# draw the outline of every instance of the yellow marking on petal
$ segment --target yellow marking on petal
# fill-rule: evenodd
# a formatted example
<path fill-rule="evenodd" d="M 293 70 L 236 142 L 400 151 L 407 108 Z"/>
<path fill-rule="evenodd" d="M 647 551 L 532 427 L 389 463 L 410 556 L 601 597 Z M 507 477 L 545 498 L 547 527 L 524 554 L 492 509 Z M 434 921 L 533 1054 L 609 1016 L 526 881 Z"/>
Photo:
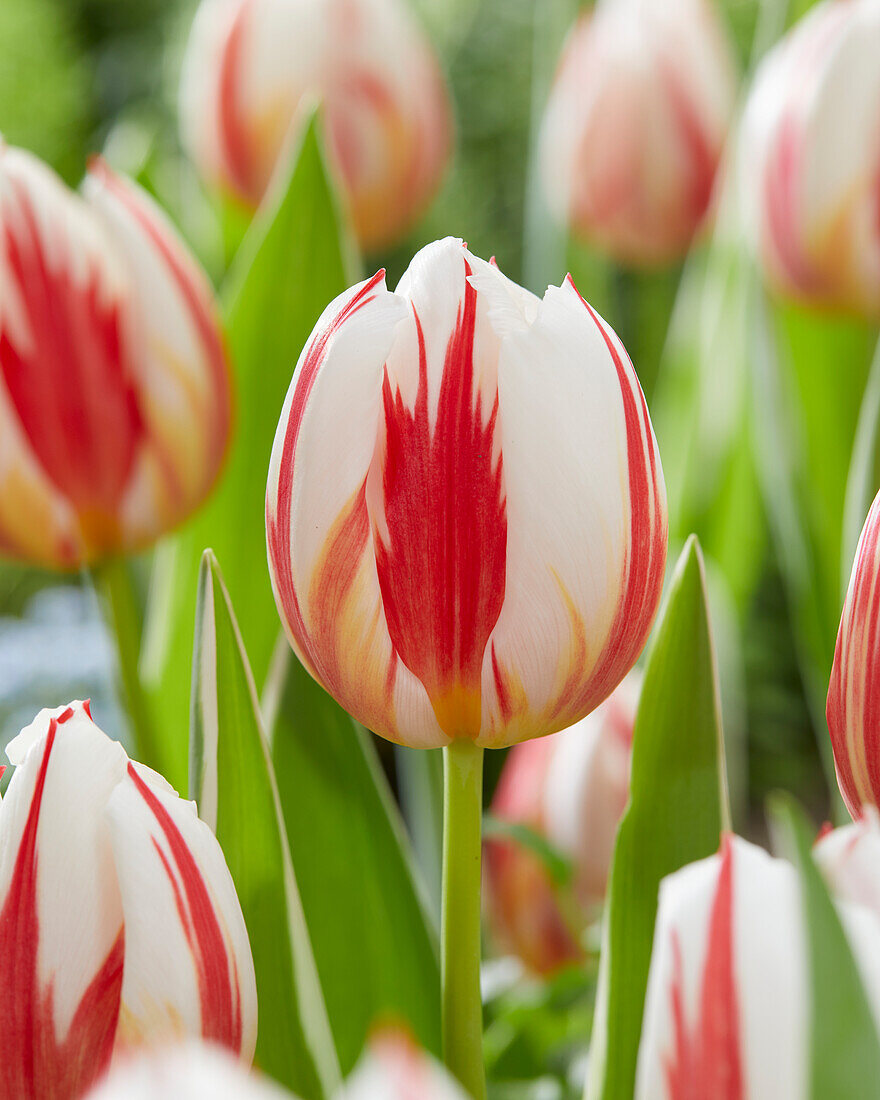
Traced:
<path fill-rule="evenodd" d="M 438 723 L 445 734 L 453 739 L 461 739 L 476 740 L 480 733 L 481 725 L 481 697 L 480 690 L 467 687 L 461 684 L 455 684 L 439 693 L 431 695 L 431 701 Z"/>

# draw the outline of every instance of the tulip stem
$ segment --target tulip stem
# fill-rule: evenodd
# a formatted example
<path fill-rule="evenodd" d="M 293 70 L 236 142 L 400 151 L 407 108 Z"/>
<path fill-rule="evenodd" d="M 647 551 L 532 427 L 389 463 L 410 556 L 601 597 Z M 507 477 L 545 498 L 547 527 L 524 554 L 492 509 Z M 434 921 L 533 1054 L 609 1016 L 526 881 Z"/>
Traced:
<path fill-rule="evenodd" d="M 457 740 L 444 749 L 444 809 L 441 950 L 443 1049 L 445 1063 L 475 1100 L 485 1100 L 486 1090 L 482 1043 L 482 1008 L 480 984 L 481 938 L 481 833 L 483 750 L 467 740 Z"/>
<path fill-rule="evenodd" d="M 106 559 L 95 571 L 95 577 L 104 595 L 109 612 L 109 618 L 116 642 L 120 688 L 131 724 L 134 745 L 133 758 L 157 770 L 162 766 L 149 705 L 139 674 L 139 664 L 142 628 L 142 619 L 128 563 L 123 557 Z"/>

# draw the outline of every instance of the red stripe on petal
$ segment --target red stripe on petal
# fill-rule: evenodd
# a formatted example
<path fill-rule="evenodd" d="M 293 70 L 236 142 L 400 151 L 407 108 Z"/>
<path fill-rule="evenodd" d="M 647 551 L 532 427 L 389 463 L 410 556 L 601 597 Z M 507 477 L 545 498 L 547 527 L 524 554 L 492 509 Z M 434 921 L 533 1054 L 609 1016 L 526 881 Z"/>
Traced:
<path fill-rule="evenodd" d="M 84 992 L 66 1036 L 60 1040 L 55 1030 L 53 980 L 41 987 L 39 973 L 40 923 L 38 909 L 38 825 L 49 764 L 59 722 L 52 718 L 26 822 L 20 841 L 14 869 L 0 916 L 0 1049 L 2 1056 L 3 1095 L 38 1100 L 74 1100 L 83 1094 L 107 1067 L 111 1056 L 118 1017 L 123 974 L 124 934 L 122 927 L 109 953 Z M 71 954 L 75 958 L 77 946 L 71 942 Z"/>
<path fill-rule="evenodd" d="M 719 874 L 711 911 L 703 970 L 698 1019 L 694 1028 L 689 1028 L 685 1013 L 681 950 L 677 935 L 673 934 L 673 951 L 674 971 L 671 1006 L 676 1038 L 674 1057 L 667 1063 L 666 1070 L 669 1100 L 744 1100 L 745 1096 L 740 1041 L 739 1010 L 734 960 L 733 929 L 733 846 L 730 836 L 725 836 L 722 845 Z"/>
<path fill-rule="evenodd" d="M 219 112 L 218 129 L 230 182 L 239 195 L 256 205 L 262 196 L 264 181 L 260 177 L 259 162 L 252 144 L 249 125 L 241 103 L 241 89 L 244 41 L 246 30 L 246 20 L 250 4 L 249 0 L 243 0 L 226 38 L 220 63 L 218 108 Z"/>
<path fill-rule="evenodd" d="M 90 271 L 76 276 L 71 269 L 83 260 L 69 257 L 49 262 L 28 192 L 14 179 L 8 180 L 16 192 L 17 216 L 3 220 L 2 237 L 8 263 L 19 292 L 23 313 L 19 326 L 26 334 L 16 343 L 7 324 L 0 330 L 0 370 L 23 431 L 48 478 L 80 514 L 87 529 L 87 540 L 99 549 L 114 542 L 117 512 L 132 472 L 136 451 L 145 431 L 134 385 L 134 372 L 125 347 L 124 304 L 109 291 L 93 259 Z"/>
<path fill-rule="evenodd" d="M 138 773 L 134 765 L 129 762 L 128 775 L 159 825 L 167 843 L 170 859 L 165 856 L 154 838 L 154 843 L 174 892 L 178 915 L 192 955 L 199 987 L 202 1038 L 220 1043 L 236 1052 L 240 1052 L 243 1030 L 235 961 L 230 955 L 207 887 L 198 865 L 167 809 Z"/>
<path fill-rule="evenodd" d="M 399 390 L 393 393 L 386 369 L 384 385 L 385 439 L 382 491 L 387 542 L 376 529 L 376 563 L 391 640 L 401 660 L 424 684 L 441 727 L 449 737 L 477 737 L 481 722 L 481 672 L 486 645 L 500 613 L 506 586 L 507 521 L 500 452 L 495 456 L 495 432 L 498 410 L 498 392 L 484 424 L 481 393 L 474 393 L 474 347 L 477 293 L 467 280 L 471 271 L 463 262 L 464 294 L 447 348 L 439 396 L 436 425 L 430 426 L 426 353 L 421 326 L 416 315 L 419 339 L 419 382 L 413 410 L 405 404 Z"/>

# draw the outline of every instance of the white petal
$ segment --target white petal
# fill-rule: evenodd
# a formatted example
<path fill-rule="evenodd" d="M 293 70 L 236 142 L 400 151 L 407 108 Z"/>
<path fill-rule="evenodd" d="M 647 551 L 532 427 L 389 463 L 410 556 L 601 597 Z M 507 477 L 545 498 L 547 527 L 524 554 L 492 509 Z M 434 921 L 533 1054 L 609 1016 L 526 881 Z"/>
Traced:
<path fill-rule="evenodd" d="M 409 1100 L 416 1097 L 420 1100 L 465 1100 L 466 1095 L 456 1081 L 430 1056 L 415 1046 L 407 1036 L 393 1032 L 381 1034 L 372 1040 L 367 1051 L 347 1081 L 338 1100 Z"/>
<path fill-rule="evenodd" d="M 862 817 L 856 823 L 832 830 L 819 840 L 813 850 L 814 859 L 824 874 L 829 886 L 836 898 L 868 908 L 880 918 L 880 817 L 875 806 L 869 805 L 864 808 Z"/>

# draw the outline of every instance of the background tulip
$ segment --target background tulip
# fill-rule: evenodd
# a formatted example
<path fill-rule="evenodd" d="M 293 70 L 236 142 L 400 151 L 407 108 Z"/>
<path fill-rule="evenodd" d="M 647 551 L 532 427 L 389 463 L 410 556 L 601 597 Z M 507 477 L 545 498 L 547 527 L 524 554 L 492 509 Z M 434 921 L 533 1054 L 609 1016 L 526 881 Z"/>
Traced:
<path fill-rule="evenodd" d="M 449 154 L 451 126 L 448 92 L 429 44 L 402 0 L 203 0 L 193 27 L 184 64 L 181 92 L 181 122 L 184 142 L 203 175 L 256 206 L 265 190 L 302 97 L 317 94 L 323 101 L 330 142 L 347 194 L 356 231 L 362 246 L 374 249 L 400 237 L 420 214 L 437 187 Z"/>
<path fill-rule="evenodd" d="M 794 867 L 739 838 L 726 837 L 720 854 L 682 869 L 662 882 L 639 1058 L 637 1096 L 641 1100 L 674 1100 L 679 1097 L 747 1097 L 751 1100 L 804 1100 L 808 1096 L 810 995 L 800 887 Z M 880 1017 L 880 923 L 874 913 L 857 906 L 841 906 L 841 915 L 876 1019 Z"/>
<path fill-rule="evenodd" d="M 684 256 L 709 207 L 716 171 L 735 103 L 736 81 L 731 49 L 713 6 L 705 0 L 600 0 L 594 11 L 581 16 L 569 35 L 543 120 L 539 165 L 552 212 L 575 234 L 599 246 L 620 262 L 639 265 L 663 264 Z"/>
<path fill-rule="evenodd" d="M 550 973 L 583 957 L 580 936 L 592 911 L 603 902 L 618 823 L 628 801 L 631 746 L 639 688 L 639 676 L 632 672 L 606 701 L 584 719 L 563 732 L 514 746 L 505 763 L 492 805 L 492 813 L 497 819 L 530 827 L 572 862 L 572 883 L 555 883 L 542 858 L 516 841 L 491 840 L 486 847 L 488 908 L 498 942 L 539 973 Z"/>
<path fill-rule="evenodd" d="M 858 818 L 864 805 L 880 805 L 880 657 L 880 625 L 877 582 L 880 575 L 880 493 L 873 503 L 860 538 L 842 614 L 829 687 L 826 712 L 840 789 L 851 815 Z"/>
<path fill-rule="evenodd" d="M 128 759 L 123 749 L 93 725 L 87 702 L 42 712 L 7 748 L 16 769 L 0 809 L 0 979 L 5 993 L 0 1007 L 0 1041 L 4 1054 L 4 1086 L 10 1096 L 62 1099 L 78 1097 L 106 1067 L 114 1051 L 192 1035 L 219 1042 L 247 1061 L 252 1057 L 256 1033 L 256 993 L 253 966 L 245 927 L 229 872 L 213 833 L 196 815 L 194 804 L 182 801 L 159 775 Z"/>
<path fill-rule="evenodd" d="M 291 643 L 314 677 L 367 727 L 394 741 L 425 748 L 464 739 L 495 748 L 569 726 L 600 703 L 628 671 L 644 645 L 660 597 L 666 553 L 666 490 L 645 401 L 626 352 L 608 325 L 583 301 L 570 279 L 538 300 L 449 238 L 419 252 L 393 295 L 385 289 L 383 272 L 342 295 L 323 313 L 298 363 L 276 435 L 267 494 L 268 551 L 275 597 Z"/>
<path fill-rule="evenodd" d="M 876 62 L 880 46 L 880 4 L 875 0 L 826 0 L 812 9 L 765 59 L 757 75 L 744 119 L 741 152 L 745 213 L 767 277 L 779 292 L 819 305 L 846 309 L 880 318 L 880 222 L 877 197 L 880 192 L 880 69 Z"/>
<path fill-rule="evenodd" d="M 0 550 L 49 566 L 72 568 L 110 553 L 146 545 L 188 515 L 204 498 L 218 473 L 229 435 L 229 377 L 217 315 L 206 279 L 155 204 L 140 189 L 97 160 L 91 165 L 81 197 L 71 193 L 47 167 L 23 150 L 0 146 Z"/>
<path fill-rule="evenodd" d="M 861 905 L 872 910 L 880 919 L 880 816 L 875 805 L 866 805 L 859 820 L 852 824 L 825 832 L 814 846 L 813 856 L 823 873 L 833 894 L 838 898 Z"/>

